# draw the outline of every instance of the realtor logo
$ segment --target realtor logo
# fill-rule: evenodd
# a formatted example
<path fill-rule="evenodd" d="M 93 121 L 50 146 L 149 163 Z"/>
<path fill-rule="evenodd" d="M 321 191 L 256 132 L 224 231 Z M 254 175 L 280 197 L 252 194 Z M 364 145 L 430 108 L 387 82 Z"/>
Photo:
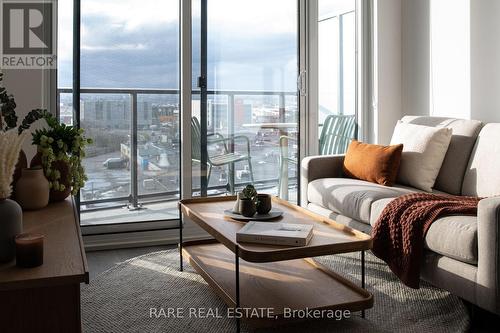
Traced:
<path fill-rule="evenodd" d="M 0 68 L 18 68 L 22 69 L 39 68 L 55 68 L 56 63 L 55 50 L 55 10 L 56 4 L 55 0 L 44 1 L 30 0 L 3 0 L 0 11 L 0 17 L 2 18 L 1 31 L 1 56 L 2 56 Z"/>

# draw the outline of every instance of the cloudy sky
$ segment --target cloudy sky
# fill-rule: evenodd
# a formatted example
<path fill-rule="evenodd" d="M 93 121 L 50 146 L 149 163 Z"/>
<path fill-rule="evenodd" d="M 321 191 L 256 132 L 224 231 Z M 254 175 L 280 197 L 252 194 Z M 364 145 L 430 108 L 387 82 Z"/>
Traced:
<path fill-rule="evenodd" d="M 178 0 L 82 0 L 81 87 L 147 88 L 178 88 Z M 208 15 L 208 49 L 209 89 L 293 91 L 296 87 L 297 63 L 297 6 L 295 0 L 254 0 L 250 1 L 220 0 L 209 0 Z M 59 87 L 71 86 L 72 36 L 71 1 L 59 0 Z M 199 66 L 199 7 L 193 9 L 193 61 L 194 77 Z M 199 1 L 193 0 L 194 6 Z"/>

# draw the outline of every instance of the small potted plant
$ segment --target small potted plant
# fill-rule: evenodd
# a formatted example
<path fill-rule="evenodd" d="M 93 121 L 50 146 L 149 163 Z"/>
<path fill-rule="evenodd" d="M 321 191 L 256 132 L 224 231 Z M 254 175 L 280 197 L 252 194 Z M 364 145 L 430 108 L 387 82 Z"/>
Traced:
<path fill-rule="evenodd" d="M 240 196 L 239 209 L 240 214 L 246 217 L 251 217 L 256 214 L 257 192 L 253 185 L 247 185 L 242 191 Z"/>
<path fill-rule="evenodd" d="M 58 122 L 56 118 L 50 114 L 44 115 L 48 128 L 36 130 L 32 135 L 33 139 L 33 144 L 37 146 L 37 153 L 31 162 L 31 166 L 42 165 L 45 175 L 49 182 L 50 190 L 50 202 L 61 201 L 71 194 L 76 195 L 87 179 L 82 161 L 85 155 L 84 146 L 93 143 L 91 139 L 85 137 L 83 129 L 79 129 L 73 126 L 69 126 Z"/>

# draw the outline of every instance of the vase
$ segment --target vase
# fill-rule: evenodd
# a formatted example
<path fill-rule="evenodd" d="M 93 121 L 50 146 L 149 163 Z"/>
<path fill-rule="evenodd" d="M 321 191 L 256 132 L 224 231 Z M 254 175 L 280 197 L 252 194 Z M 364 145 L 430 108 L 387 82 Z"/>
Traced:
<path fill-rule="evenodd" d="M 65 200 L 71 193 L 70 178 L 70 169 L 68 163 L 64 161 L 54 161 L 51 166 L 52 170 L 56 170 L 60 172 L 61 178 L 57 181 L 65 186 L 65 190 L 61 191 L 51 189 L 49 195 L 49 202 L 57 202 Z M 30 167 L 42 166 L 42 157 L 41 153 L 37 153 L 33 158 L 30 163 Z"/>
<path fill-rule="evenodd" d="M 5 199 L 0 199 L 0 214 L 1 218 L 0 227 L 0 262 L 6 262 L 12 260 L 15 256 L 15 237 L 22 232 L 22 210 L 18 203 L 12 200 L 3 198 Z"/>
<path fill-rule="evenodd" d="M 65 200 L 71 193 L 70 178 L 69 179 L 70 174 L 69 163 L 62 161 L 54 161 L 52 164 L 52 169 L 59 171 L 60 175 L 59 183 L 65 185 L 65 190 L 62 191 L 50 189 L 49 200 L 51 202 L 57 202 Z"/>
<path fill-rule="evenodd" d="M 42 167 L 42 154 L 39 152 L 37 152 L 33 157 L 30 162 L 30 168 L 32 168 L 38 166 Z"/>
<path fill-rule="evenodd" d="M 232 210 L 234 212 L 232 213 L 240 214 L 240 207 L 239 207 L 242 194 L 243 193 L 237 193 L 236 198 L 236 200 Z"/>
<path fill-rule="evenodd" d="M 258 194 L 257 197 L 257 203 L 256 207 L 258 215 L 259 214 L 268 214 L 272 208 L 271 197 L 269 194 Z"/>
<path fill-rule="evenodd" d="M 246 217 L 250 217 L 254 216 L 256 212 L 256 208 L 255 204 L 253 200 L 248 198 L 240 198 L 239 204 L 239 208 L 240 214 Z"/>
<path fill-rule="evenodd" d="M 33 168 L 27 168 L 23 169 L 21 178 L 19 180 L 16 185 L 15 199 L 24 210 L 33 210 L 40 209 L 48 205 L 49 201 L 49 183 L 45 176 L 42 167 L 35 167 Z"/>

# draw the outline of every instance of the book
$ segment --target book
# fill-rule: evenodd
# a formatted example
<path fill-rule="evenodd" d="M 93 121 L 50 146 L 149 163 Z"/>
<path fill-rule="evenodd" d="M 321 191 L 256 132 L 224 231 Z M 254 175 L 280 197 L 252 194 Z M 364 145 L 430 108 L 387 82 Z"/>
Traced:
<path fill-rule="evenodd" d="M 269 222 L 260 222 L 253 221 L 249 222 L 237 232 L 236 237 L 237 242 L 245 242 L 267 244 L 273 245 L 296 246 L 304 246 L 308 244 L 313 235 L 313 226 L 306 224 L 275 223 Z"/>

